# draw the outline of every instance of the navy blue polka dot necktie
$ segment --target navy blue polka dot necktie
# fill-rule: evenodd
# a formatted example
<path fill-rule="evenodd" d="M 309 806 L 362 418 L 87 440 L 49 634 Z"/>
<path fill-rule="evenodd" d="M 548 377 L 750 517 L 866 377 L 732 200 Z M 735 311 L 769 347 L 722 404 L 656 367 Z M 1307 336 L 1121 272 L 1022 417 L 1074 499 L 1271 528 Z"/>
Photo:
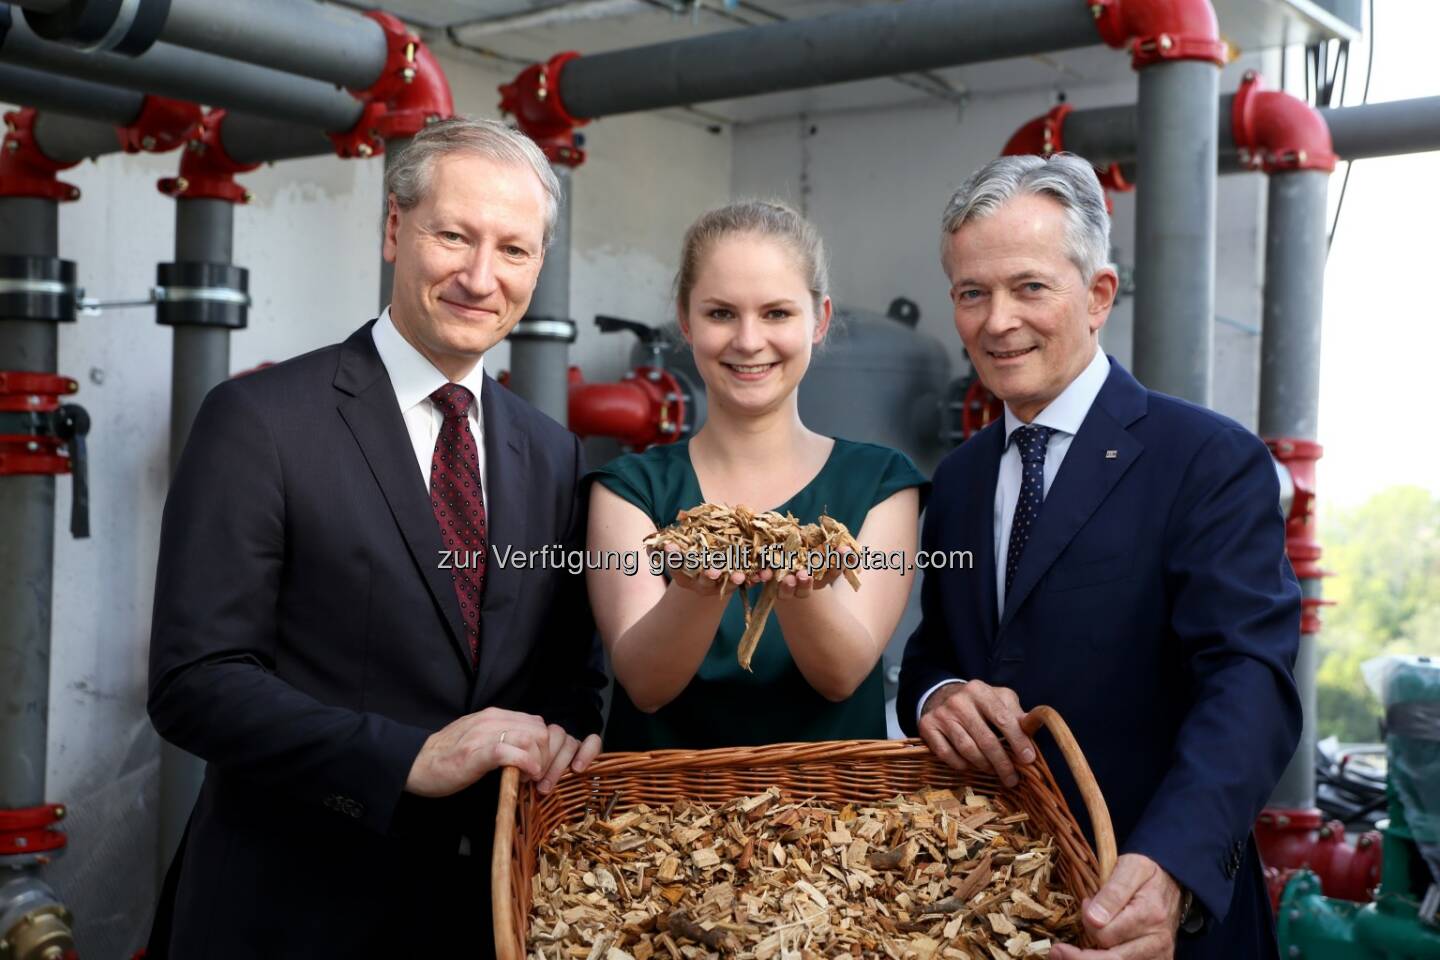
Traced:
<path fill-rule="evenodd" d="M 480 616 L 486 570 L 487 522 L 483 501 L 477 445 L 469 429 L 467 415 L 475 398 L 467 388 L 451 382 L 433 392 L 429 397 L 444 417 L 432 456 L 430 493 L 433 508 L 445 548 L 466 558 L 451 565 L 452 577 L 466 628 L 473 663 L 478 659 Z"/>
<path fill-rule="evenodd" d="M 1044 499 L 1044 465 L 1048 442 L 1055 429 L 1042 426 L 1028 425 L 1015 430 L 1010 439 L 1019 449 L 1023 466 L 1022 483 L 1012 522 L 1008 546 L 1005 576 L 1005 590 L 1008 597 L 1016 571 L 1033 526 L 1039 515 Z"/>

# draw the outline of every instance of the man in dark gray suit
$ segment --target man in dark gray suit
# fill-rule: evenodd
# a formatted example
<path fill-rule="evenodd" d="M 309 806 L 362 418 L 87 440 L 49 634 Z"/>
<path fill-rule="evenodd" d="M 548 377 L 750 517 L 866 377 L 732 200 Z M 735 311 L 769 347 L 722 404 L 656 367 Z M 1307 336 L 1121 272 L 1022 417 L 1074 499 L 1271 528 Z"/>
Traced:
<path fill-rule="evenodd" d="M 525 314 L 553 231 L 561 191 L 536 145 L 496 122 L 457 120 L 437 124 L 418 135 L 387 174 L 386 258 L 396 264 L 391 306 L 344 341 L 215 388 L 199 413 L 175 476 L 164 514 L 151 648 L 149 712 L 160 735 L 207 761 L 206 779 L 163 893 L 150 950 L 152 959 L 490 955 L 489 869 L 499 767 L 515 766 L 547 792 L 567 770 L 582 770 L 599 750 L 599 659 L 581 575 L 496 563 L 497 556 L 583 544 L 582 455 L 577 438 L 487 377 L 481 358 Z"/>

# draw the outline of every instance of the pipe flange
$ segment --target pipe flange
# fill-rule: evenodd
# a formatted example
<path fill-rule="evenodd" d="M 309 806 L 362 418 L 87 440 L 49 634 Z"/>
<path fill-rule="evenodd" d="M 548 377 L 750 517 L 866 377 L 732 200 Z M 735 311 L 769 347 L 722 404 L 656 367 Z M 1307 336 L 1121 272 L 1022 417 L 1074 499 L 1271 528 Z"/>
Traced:
<path fill-rule="evenodd" d="M 220 327 L 230 329 L 243 329 L 247 324 L 250 299 L 248 292 L 248 269 L 231 264 L 188 261 L 158 265 L 156 290 L 157 322 L 163 325 Z"/>
<path fill-rule="evenodd" d="M 187 141 L 178 176 L 173 178 L 162 178 L 157 183 L 157 188 L 166 195 L 176 199 L 217 199 L 239 204 L 248 203 L 253 199 L 252 193 L 235 181 L 235 175 L 259 168 L 259 163 L 241 163 L 230 157 L 223 145 L 221 132 L 226 115 L 226 110 L 216 109 L 206 113 L 194 136 Z"/>
<path fill-rule="evenodd" d="M 150 152 L 159 153 L 178 148 L 193 136 L 204 119 L 203 109 L 196 104 L 148 94 L 142 102 L 141 113 L 129 124 L 116 129 L 123 152 L 129 153 Z"/>
<path fill-rule="evenodd" d="M 76 284 L 76 263 L 55 257 L 0 255 L 0 321 L 11 320 L 50 322 L 75 322 L 80 291 Z"/>
<path fill-rule="evenodd" d="M 0 196 L 41 198 L 61 202 L 68 202 L 80 199 L 80 190 L 73 185 L 59 181 L 56 177 L 57 172 L 75 166 L 79 161 L 61 162 L 48 157 L 40 148 L 34 136 L 34 125 L 37 113 L 33 107 L 4 113 L 6 133 L 0 152 Z"/>
<path fill-rule="evenodd" d="M 500 111 L 514 117 L 519 128 L 539 146 L 552 163 L 578 168 L 584 161 L 586 155 L 574 130 L 590 121 L 571 115 L 560 98 L 560 75 L 567 63 L 581 56 L 577 51 L 558 53 L 545 63 L 529 66 L 510 83 L 501 86 Z"/>
<path fill-rule="evenodd" d="M 1113 48 L 1131 50 L 1133 69 L 1139 70 L 1157 63 L 1185 60 L 1209 62 L 1222 67 L 1227 63 L 1228 46 L 1219 36 L 1218 22 L 1209 0 L 1085 0 L 1095 18 L 1097 29 L 1103 41 Z"/>
<path fill-rule="evenodd" d="M 378 23 L 387 38 L 387 60 L 379 76 L 369 88 L 350 90 L 351 94 L 366 104 L 359 119 L 348 131 L 329 134 L 338 156 L 345 158 L 366 158 L 383 153 L 386 141 L 414 136 L 428 124 L 454 116 L 453 98 L 442 68 L 426 44 L 398 18 L 382 11 L 372 10 L 363 14 Z"/>
<path fill-rule="evenodd" d="M 576 324 L 569 319 L 538 316 L 524 318 L 517 322 L 508 335 L 511 340 L 548 341 L 570 343 L 575 342 L 577 334 Z"/>
<path fill-rule="evenodd" d="M 112 52 L 136 58 L 150 49 L 157 40 L 169 14 L 171 0 L 72 0 L 61 8 L 46 14 L 26 8 L 24 16 L 31 29 L 40 37 L 88 52 Z"/>

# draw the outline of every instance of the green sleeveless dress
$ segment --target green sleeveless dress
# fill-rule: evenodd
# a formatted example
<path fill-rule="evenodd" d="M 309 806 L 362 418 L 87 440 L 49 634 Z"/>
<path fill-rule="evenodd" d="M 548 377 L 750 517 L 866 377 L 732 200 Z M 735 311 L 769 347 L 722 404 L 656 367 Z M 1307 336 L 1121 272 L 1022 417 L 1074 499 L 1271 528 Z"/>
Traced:
<path fill-rule="evenodd" d="M 742 602 L 738 595 L 731 598 L 711 647 L 694 678 L 678 697 L 651 715 L 640 711 L 616 683 L 605 735 L 605 750 L 699 749 L 796 741 L 885 738 L 886 734 L 882 677 L 879 663 L 849 699 L 833 704 L 810 686 L 796 666 L 785 643 L 777 616 L 768 619 L 748 673 L 737 663 L 737 648 L 745 629 Z M 870 508 L 905 488 L 920 487 L 922 501 L 930 485 L 905 454 L 882 446 L 837 438 L 830 456 L 814 480 L 776 510 L 793 514 L 801 523 L 815 523 L 823 512 L 839 520 L 858 536 Z M 677 511 L 700 505 L 704 501 L 685 441 L 619 457 L 588 476 L 641 510 L 660 528 L 675 522 Z M 751 600 L 759 597 L 759 586 L 751 588 Z M 841 581 L 838 589 L 851 589 Z"/>

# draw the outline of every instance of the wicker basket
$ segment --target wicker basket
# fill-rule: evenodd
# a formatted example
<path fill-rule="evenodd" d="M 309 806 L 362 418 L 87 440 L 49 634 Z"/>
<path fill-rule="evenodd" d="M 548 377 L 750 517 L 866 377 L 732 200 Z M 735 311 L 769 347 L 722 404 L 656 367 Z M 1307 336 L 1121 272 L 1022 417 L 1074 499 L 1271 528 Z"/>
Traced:
<path fill-rule="evenodd" d="M 520 785 L 518 769 L 507 768 L 502 779 L 492 866 L 492 894 L 497 960 L 524 960 L 532 887 L 539 843 L 560 823 L 579 819 L 587 812 L 599 812 L 617 792 L 616 811 L 640 804 L 664 805 L 683 798 L 719 804 L 776 786 L 794 796 L 840 802 L 879 802 L 926 787 L 951 787 L 969 784 L 984 793 L 1003 795 L 1007 803 L 1029 814 L 1035 826 L 1056 838 L 1056 873 L 1066 892 L 1081 898 L 1093 895 L 1113 869 L 1117 850 L 1108 811 L 1091 771 L 1067 726 L 1050 707 L 1038 707 L 1028 712 L 1023 725 L 1031 736 L 1044 725 L 1056 740 L 1084 798 L 1099 848 L 1098 859 L 1081 832 L 1043 758 L 1018 768 L 1020 783 L 1007 789 L 992 774 L 958 772 L 939 762 L 921 741 L 836 741 L 697 751 L 678 750 L 601 755 L 584 774 L 565 776 L 550 795 L 541 797 L 531 784 Z"/>

